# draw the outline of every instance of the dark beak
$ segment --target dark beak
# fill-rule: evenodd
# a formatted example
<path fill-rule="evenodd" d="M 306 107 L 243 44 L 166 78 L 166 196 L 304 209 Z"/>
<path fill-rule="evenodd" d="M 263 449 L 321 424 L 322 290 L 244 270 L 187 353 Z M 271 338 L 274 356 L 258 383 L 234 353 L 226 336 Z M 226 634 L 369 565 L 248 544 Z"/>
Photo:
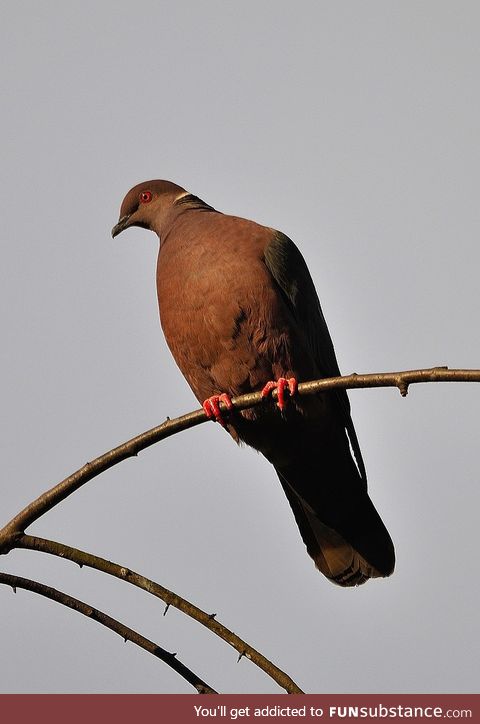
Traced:
<path fill-rule="evenodd" d="M 112 232 L 112 238 L 114 238 L 129 226 L 129 221 L 131 214 L 127 214 L 120 218 L 117 224 L 113 227 Z"/>

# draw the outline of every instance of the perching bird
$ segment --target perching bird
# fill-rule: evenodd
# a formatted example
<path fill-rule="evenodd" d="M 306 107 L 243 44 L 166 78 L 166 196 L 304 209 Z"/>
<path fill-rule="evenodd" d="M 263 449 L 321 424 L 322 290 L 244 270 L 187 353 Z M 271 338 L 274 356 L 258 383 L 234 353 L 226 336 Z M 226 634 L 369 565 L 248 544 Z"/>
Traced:
<path fill-rule="evenodd" d="M 242 441 L 260 451 L 273 464 L 290 504 L 304 542 L 318 569 L 330 580 L 342 586 L 357 586 L 370 578 L 390 575 L 394 568 L 394 548 L 390 537 L 368 495 L 365 469 L 351 416 L 347 392 L 339 389 L 312 396 L 296 396 L 296 382 L 340 375 L 335 353 L 310 273 L 298 248 L 285 234 L 242 218 L 222 214 L 176 184 L 160 179 L 137 184 L 126 194 L 112 237 L 133 225 L 156 231 L 160 241 L 157 269 L 157 289 L 161 324 L 169 347 L 179 367 L 208 416 L 222 422 L 236 441 Z M 277 386 L 278 403 L 268 400 L 247 411 L 227 411 L 224 421 L 218 404 L 221 399 L 230 408 L 230 398 L 247 392 L 263 390 L 265 396 Z"/>

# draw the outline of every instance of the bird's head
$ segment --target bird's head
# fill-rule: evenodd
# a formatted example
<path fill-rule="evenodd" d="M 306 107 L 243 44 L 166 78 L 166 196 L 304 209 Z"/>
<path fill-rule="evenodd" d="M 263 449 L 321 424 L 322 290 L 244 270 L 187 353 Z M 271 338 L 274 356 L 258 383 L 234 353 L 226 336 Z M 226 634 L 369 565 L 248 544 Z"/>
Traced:
<path fill-rule="evenodd" d="M 135 185 L 126 195 L 121 205 L 119 221 L 112 229 L 112 237 L 116 236 L 128 227 L 137 226 L 155 231 L 159 234 L 162 223 L 175 202 L 188 194 L 186 190 L 174 183 L 163 180 L 152 180 Z"/>

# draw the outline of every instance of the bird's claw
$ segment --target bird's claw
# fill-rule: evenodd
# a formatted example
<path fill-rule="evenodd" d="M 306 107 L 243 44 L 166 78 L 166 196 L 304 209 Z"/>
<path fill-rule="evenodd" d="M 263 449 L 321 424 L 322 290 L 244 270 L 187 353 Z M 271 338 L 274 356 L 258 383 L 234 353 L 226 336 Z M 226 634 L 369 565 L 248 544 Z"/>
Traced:
<path fill-rule="evenodd" d="M 218 402 L 223 402 L 228 410 L 233 409 L 233 404 L 230 397 L 226 392 L 218 395 L 214 395 L 208 398 L 203 402 L 202 406 L 207 418 L 219 423 L 225 428 L 225 422 Z"/>
<path fill-rule="evenodd" d="M 282 412 L 285 408 L 286 404 L 285 395 L 285 390 L 288 389 L 290 398 L 296 394 L 298 385 L 297 381 L 295 377 L 287 378 L 281 377 L 276 381 L 270 381 L 266 383 L 261 393 L 262 398 L 268 397 L 275 388 L 277 391 L 277 404 Z"/>

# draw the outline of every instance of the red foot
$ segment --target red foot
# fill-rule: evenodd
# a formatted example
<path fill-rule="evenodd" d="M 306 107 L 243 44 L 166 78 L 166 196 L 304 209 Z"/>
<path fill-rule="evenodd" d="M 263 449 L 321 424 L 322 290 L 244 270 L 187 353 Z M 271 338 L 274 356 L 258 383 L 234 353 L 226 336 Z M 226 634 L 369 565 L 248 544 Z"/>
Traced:
<path fill-rule="evenodd" d="M 268 381 L 261 392 L 262 397 L 266 397 L 275 389 L 277 389 L 277 404 L 282 412 L 285 408 L 286 404 L 285 397 L 285 389 L 288 388 L 290 397 L 293 397 L 296 393 L 298 384 L 296 378 L 292 377 L 288 379 L 281 377 L 276 381 Z"/>
<path fill-rule="evenodd" d="M 208 418 L 220 423 L 225 428 L 225 422 L 223 419 L 222 412 L 219 406 L 219 402 L 223 402 L 229 410 L 233 409 L 233 405 L 229 396 L 226 392 L 219 395 L 214 395 L 208 398 L 204 401 L 202 406 L 204 411 Z"/>

